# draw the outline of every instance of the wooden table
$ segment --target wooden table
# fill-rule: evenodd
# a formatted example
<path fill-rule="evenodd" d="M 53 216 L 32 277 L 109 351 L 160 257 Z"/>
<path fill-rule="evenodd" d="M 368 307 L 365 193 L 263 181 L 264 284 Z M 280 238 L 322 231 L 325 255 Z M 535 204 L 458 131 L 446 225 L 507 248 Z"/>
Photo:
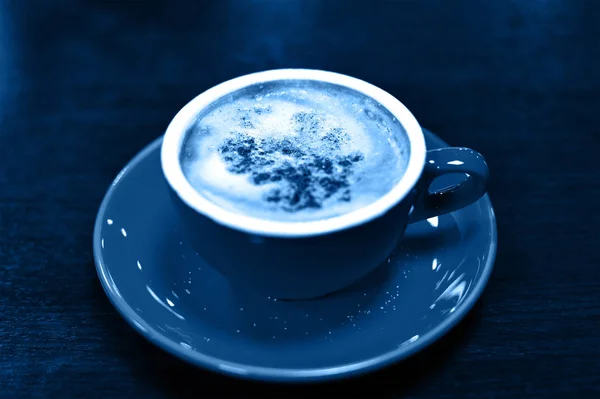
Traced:
<path fill-rule="evenodd" d="M 207 2 L 138 1 L 4 1 L 0 3 L 0 398 L 54 397 L 58 398 L 265 397 L 331 397 L 486 398 L 600 398 L 600 165 L 600 24 L 599 1 L 361 1 L 223 0 Z M 280 67 L 305 67 L 332 70 L 361 78 L 388 90 L 410 108 L 422 124 L 452 144 L 472 147 L 486 155 L 493 175 L 489 191 L 498 219 L 499 245 L 496 267 L 484 297 L 466 320 L 431 349 L 403 363 L 366 377 L 327 385 L 290 387 L 243 382 L 201 371 L 180 362 L 152 346 L 130 329 L 108 302 L 97 279 L 92 257 L 92 230 L 96 211 L 110 182 L 136 151 L 161 134 L 175 113 L 196 94 L 220 82 L 249 72 Z"/>

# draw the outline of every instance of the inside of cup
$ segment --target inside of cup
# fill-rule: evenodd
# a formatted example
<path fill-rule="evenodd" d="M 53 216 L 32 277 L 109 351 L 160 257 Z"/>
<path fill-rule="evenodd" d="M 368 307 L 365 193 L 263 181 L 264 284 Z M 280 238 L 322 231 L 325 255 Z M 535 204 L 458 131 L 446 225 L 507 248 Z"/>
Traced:
<path fill-rule="evenodd" d="M 251 214 L 256 217 L 286 222 L 303 222 L 336 217 L 371 204 L 391 190 L 399 181 L 407 168 L 410 155 L 410 147 L 404 127 L 387 109 L 374 99 L 351 88 L 322 81 L 286 79 L 252 84 L 217 99 L 199 112 L 187 130 L 180 149 L 179 162 L 188 181 L 201 195 L 217 205 L 235 213 Z"/>
<path fill-rule="evenodd" d="M 161 163 L 167 182 L 180 198 L 191 208 L 221 224 L 250 233 L 268 236 L 293 237 L 318 235 L 352 227 L 384 214 L 407 195 L 420 177 L 425 160 L 425 143 L 421 129 L 413 115 L 395 98 L 381 89 L 361 80 L 332 72 L 300 69 L 283 69 L 260 72 L 236 78 L 218 85 L 197 96 L 178 112 L 167 128 L 161 150 Z M 241 108 L 246 112 L 256 112 L 255 105 L 281 100 L 291 93 L 295 96 L 291 104 L 302 112 L 288 112 L 291 120 L 309 122 L 303 129 L 311 131 L 312 111 L 326 110 L 345 122 L 340 124 L 348 131 L 360 130 L 361 123 L 381 124 L 389 132 L 382 136 L 398 150 L 394 157 L 372 148 L 370 141 L 355 140 L 361 135 L 351 135 L 353 145 L 322 152 L 314 152 L 316 140 L 301 143 L 291 139 L 292 148 L 274 151 L 290 156 L 296 154 L 298 147 L 303 154 L 353 157 L 342 161 L 359 164 L 373 155 L 383 155 L 377 169 L 378 179 L 371 174 L 370 198 L 367 184 L 354 192 L 360 195 L 364 202 L 357 201 L 352 208 L 336 208 L 323 202 L 314 204 L 311 197 L 305 197 L 302 190 L 280 192 L 281 212 L 275 216 L 271 209 L 257 210 L 255 206 L 243 208 L 242 201 L 218 198 L 224 190 L 228 194 L 237 194 L 239 199 L 273 198 L 277 204 L 277 191 L 270 191 L 265 194 L 264 189 L 277 187 L 269 185 L 285 178 L 288 184 L 304 184 L 302 178 L 307 173 L 302 162 L 292 162 L 292 168 L 284 168 L 293 176 L 267 177 L 264 170 L 244 169 L 244 161 L 239 159 L 249 148 L 240 148 L 239 144 L 248 145 L 251 153 L 259 147 L 266 152 L 273 150 L 273 142 L 266 146 L 260 131 L 282 141 L 289 135 L 289 123 L 276 129 L 279 120 L 273 118 L 267 123 L 272 129 L 262 129 L 264 123 L 253 131 L 254 141 L 231 141 L 232 146 L 222 147 L 228 133 L 238 138 L 246 138 L 244 127 L 251 128 L 254 121 L 240 118 L 232 125 L 232 116 Z M 336 199 L 343 206 L 346 190 L 336 190 L 328 197 L 323 191 L 340 184 L 346 189 L 347 182 L 337 179 L 329 180 L 319 172 L 315 177 L 319 183 L 317 199 Z M 208 167 L 201 174 L 204 179 L 212 180 L 212 188 L 191 181 L 199 176 L 190 176 L 184 163 L 198 161 L 208 162 Z M 227 181 L 232 176 L 225 176 L 228 168 L 236 169 L 237 184 L 230 184 L 219 194 L 213 184 Z M 338 169 L 342 176 L 346 173 L 368 183 L 370 176 L 355 168 L 348 173 Z M 203 150 L 190 144 L 197 143 L 208 137 L 220 138 L 207 143 Z M 339 127 L 326 120 L 327 132 L 322 129 L 320 137 Z M 308 163 L 319 164 L 324 171 L 330 167 L 319 163 L 322 159 L 311 159 Z M 330 209 L 331 213 L 318 213 L 315 209 Z M 206 157 L 206 149 L 213 151 L 210 160 Z M 202 126 L 209 119 L 213 126 Z M 238 108 L 240 99 L 247 102 Z M 218 115 L 221 107 L 229 108 Z M 248 184 L 256 186 L 254 192 Z"/>

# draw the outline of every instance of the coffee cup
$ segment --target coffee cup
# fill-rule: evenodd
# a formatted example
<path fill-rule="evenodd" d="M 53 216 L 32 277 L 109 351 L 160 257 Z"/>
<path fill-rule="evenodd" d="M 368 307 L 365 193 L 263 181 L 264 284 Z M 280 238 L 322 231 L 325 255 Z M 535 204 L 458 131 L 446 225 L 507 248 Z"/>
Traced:
<path fill-rule="evenodd" d="M 273 298 L 295 300 L 315 298 L 339 291 L 357 281 L 384 263 L 401 239 L 407 224 L 455 211 L 476 201 L 485 193 L 489 172 L 484 158 L 473 149 L 452 147 L 427 151 L 423 132 L 416 119 L 400 101 L 378 87 L 361 80 L 333 72 L 303 69 L 279 69 L 250 74 L 224 82 L 198 95 L 178 112 L 167 128 L 161 148 L 162 169 L 190 243 L 202 259 L 219 272 L 235 287 Z M 247 113 L 249 109 L 254 109 L 258 119 L 266 109 L 271 113 L 270 119 L 249 120 L 246 114 L 236 116 L 236 130 L 250 129 L 250 137 L 245 132 L 234 148 L 214 140 L 202 151 L 190 150 L 189 137 L 197 133 L 201 138 L 211 136 L 213 130 L 198 125 L 199 121 L 210 119 L 214 129 L 227 130 L 236 110 Z M 294 135 L 310 133 L 316 136 L 292 149 L 283 148 L 281 137 L 266 137 L 264 132 L 273 127 L 285 132 L 278 118 L 294 119 Z M 337 133 L 345 129 L 353 133 L 344 137 L 345 145 L 354 149 L 350 156 L 333 139 L 337 149 L 324 151 L 322 156 L 310 155 L 324 143 L 313 138 L 326 139 L 323 126 Z M 195 185 L 187 170 L 197 165 L 185 166 L 187 150 L 197 157 L 215 157 L 215 166 L 206 160 L 202 166 L 207 179 Z M 466 176 L 462 183 L 434 192 L 428 188 L 436 178 L 449 173 L 460 173 Z M 348 105 L 348 111 L 336 119 L 341 127 L 337 128 L 318 115 L 321 107 L 331 113 Z M 364 172 L 343 168 L 350 164 L 349 157 L 365 163 Z M 380 144 L 367 143 L 368 137 L 381 134 L 390 135 Z M 257 204 L 246 201 L 246 195 L 266 204 L 262 212 Z M 217 199 L 217 190 L 223 190 L 222 196 L 233 195 L 225 203 Z M 241 186 L 222 186 L 230 177 Z M 375 168 L 377 179 L 369 178 L 368 167 Z M 376 166 L 368 166 L 371 158 L 380 160 Z M 373 132 L 357 127 L 372 124 Z M 307 125 L 298 125 L 299 121 L 311 117 Z M 297 92 L 298 101 L 285 98 Z M 247 172 L 260 163 L 261 171 Z M 275 164 L 279 165 L 279 174 L 271 173 Z M 266 186 L 261 180 L 265 175 L 270 179 Z M 380 155 L 389 150 L 399 155 Z M 252 102 L 260 102 L 260 108 L 253 108 Z M 296 112 L 293 107 L 300 107 L 306 111 Z M 255 159 L 247 154 L 257 152 Z M 392 147 L 376 147 L 387 143 Z M 223 175 L 228 171 L 236 176 Z"/>

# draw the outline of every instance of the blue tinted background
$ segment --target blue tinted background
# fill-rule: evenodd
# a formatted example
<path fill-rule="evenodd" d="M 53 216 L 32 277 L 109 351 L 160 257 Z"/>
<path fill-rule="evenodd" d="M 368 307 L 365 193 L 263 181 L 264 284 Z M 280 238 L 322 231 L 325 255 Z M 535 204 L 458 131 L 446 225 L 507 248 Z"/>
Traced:
<path fill-rule="evenodd" d="M 471 146 L 485 155 L 493 172 L 489 193 L 498 217 L 499 247 L 496 270 L 481 304 L 457 330 L 425 354 L 368 378 L 331 386 L 336 396 L 357 396 L 359 387 L 367 391 L 366 396 L 494 398 L 595 396 L 598 392 L 598 332 L 600 280 L 597 264 L 600 180 L 597 156 L 600 134 L 597 123 L 600 106 L 600 3 L 593 1 L 537 1 L 437 0 L 372 2 L 347 0 L 170 2 L 166 1 L 18 1 L 0 0 L 0 397 L 76 397 L 180 397 L 250 395 L 272 397 L 319 395 L 323 388 L 284 388 L 242 383 L 189 368 L 146 343 L 122 321 L 103 294 L 93 266 L 91 241 L 94 217 L 105 190 L 123 165 L 142 147 L 161 134 L 176 111 L 198 93 L 226 79 L 267 68 L 304 67 L 328 69 L 366 79 L 400 98 L 423 124 L 453 145 Z"/>

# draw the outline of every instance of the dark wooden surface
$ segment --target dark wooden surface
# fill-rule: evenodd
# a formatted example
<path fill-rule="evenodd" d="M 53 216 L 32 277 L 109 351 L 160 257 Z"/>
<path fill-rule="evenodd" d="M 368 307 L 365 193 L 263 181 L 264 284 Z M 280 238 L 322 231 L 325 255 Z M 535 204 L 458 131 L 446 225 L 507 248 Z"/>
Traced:
<path fill-rule="evenodd" d="M 334 397 L 481 398 L 600 398 L 600 211 L 600 127 L 600 1 L 426 0 L 384 2 L 354 1 L 275 1 L 223 0 L 189 4 L 169 1 L 0 1 L 0 398 L 55 397 L 150 398 L 173 397 L 314 397 L 326 392 Z M 489 192 L 498 217 L 499 247 L 496 268 L 483 299 L 466 321 L 434 347 L 410 360 L 367 377 L 324 386 L 285 387 L 243 382 L 197 370 L 171 358 L 142 339 L 119 317 L 102 292 L 94 268 L 91 242 L 94 217 L 106 188 L 124 164 L 144 145 L 161 134 L 178 109 L 200 92 L 224 80 L 249 72 L 278 67 L 307 67 L 333 70 L 362 78 L 384 88 L 405 103 L 422 123 L 452 144 L 473 147 L 486 155 L 493 175 Z"/>

